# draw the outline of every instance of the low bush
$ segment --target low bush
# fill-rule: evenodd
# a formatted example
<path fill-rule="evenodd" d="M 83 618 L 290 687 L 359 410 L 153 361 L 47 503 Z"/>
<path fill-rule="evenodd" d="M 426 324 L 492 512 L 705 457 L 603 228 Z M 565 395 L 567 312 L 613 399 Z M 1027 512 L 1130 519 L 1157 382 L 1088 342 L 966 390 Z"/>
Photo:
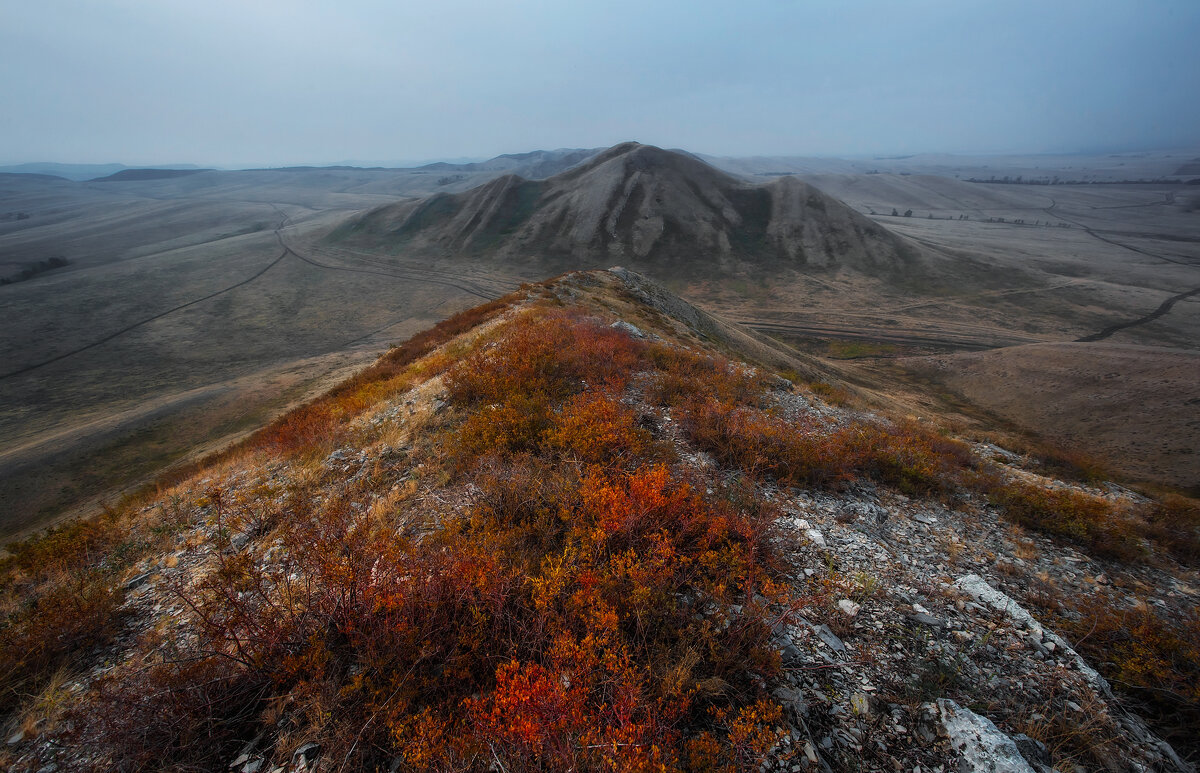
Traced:
<path fill-rule="evenodd" d="M 61 668 L 80 665 L 92 649 L 107 643 L 121 630 L 122 620 L 119 609 L 125 594 L 111 585 L 111 576 L 94 569 L 79 571 L 33 599 L 23 608 L 10 615 L 0 628 L 0 717 L 15 710 L 23 698 L 37 694 L 44 683 Z"/>
<path fill-rule="evenodd" d="M 1074 540 L 1101 557 L 1127 561 L 1145 557 L 1146 552 L 1130 507 L 1106 499 L 1069 488 L 1052 488 L 1045 485 L 1017 480 L 1009 480 L 989 487 L 988 496 L 990 501 L 1003 507 L 1005 517 L 1029 529 Z"/>
<path fill-rule="evenodd" d="M 969 447 L 912 423 L 849 422 L 832 427 L 807 418 L 784 419 L 753 407 L 732 405 L 712 399 L 699 399 L 684 404 L 683 423 L 691 439 L 723 462 L 754 475 L 763 475 L 789 486 L 832 487 L 861 476 L 892 485 L 907 493 L 926 493 L 952 490 L 958 483 L 959 473 L 977 463 Z"/>
<path fill-rule="evenodd" d="M 649 347 L 646 355 L 656 371 L 647 394 L 647 399 L 662 405 L 676 407 L 698 399 L 710 399 L 725 405 L 757 405 L 765 389 L 765 379 L 759 371 L 740 363 L 661 342 Z"/>
<path fill-rule="evenodd" d="M 306 453 L 311 454 L 326 450 L 344 433 L 345 421 L 390 395 L 399 393 L 410 386 L 413 380 L 407 369 L 416 361 L 452 339 L 497 316 L 509 306 L 514 298 L 507 296 L 456 314 L 391 349 L 374 363 L 316 399 L 285 414 L 254 435 L 249 445 L 286 454 Z"/>
<path fill-rule="evenodd" d="M 1145 521 L 1144 534 L 1171 554 L 1176 560 L 1193 566 L 1200 562 L 1200 504 L 1197 500 L 1174 494 L 1169 494 L 1143 509 L 1142 515 Z"/>
<path fill-rule="evenodd" d="M 1074 647 L 1140 709 L 1183 757 L 1193 758 L 1200 753 L 1200 742 L 1194 730 L 1200 725 L 1200 612 L 1194 609 L 1188 614 L 1168 619 L 1147 605 L 1124 610 L 1114 607 L 1107 598 L 1058 599 L 1042 610 L 1058 631 L 1074 642 Z M 1071 612 L 1064 614 L 1059 604 L 1064 601 Z"/>
<path fill-rule="evenodd" d="M 598 390 L 577 395 L 566 402 L 547 435 L 547 443 L 566 459 L 587 465 L 598 465 L 621 469 L 628 468 L 642 461 L 650 451 L 654 440 L 651 433 L 637 424 L 637 417 L 632 410 L 610 395 Z"/>

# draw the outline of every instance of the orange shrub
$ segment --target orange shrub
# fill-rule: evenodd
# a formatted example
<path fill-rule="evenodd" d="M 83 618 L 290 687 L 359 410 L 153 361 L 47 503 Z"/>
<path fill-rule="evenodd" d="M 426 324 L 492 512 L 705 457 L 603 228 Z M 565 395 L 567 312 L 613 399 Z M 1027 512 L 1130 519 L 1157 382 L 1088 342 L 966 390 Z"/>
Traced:
<path fill-rule="evenodd" d="M 286 454 L 305 453 L 325 449 L 337 439 L 346 421 L 387 396 L 405 390 L 411 382 L 406 370 L 411 364 L 453 338 L 495 317 L 510 305 L 514 296 L 507 296 L 459 313 L 418 334 L 390 350 L 370 366 L 352 376 L 316 399 L 281 416 L 251 438 L 250 443 L 258 447 L 267 447 Z"/>
<path fill-rule="evenodd" d="M 855 467 L 839 434 L 824 431 L 811 422 L 802 420 L 788 422 L 753 408 L 739 407 L 709 399 L 692 401 L 684 406 L 683 421 L 690 438 L 725 464 L 737 467 L 753 475 L 766 475 L 786 485 L 803 486 L 829 485 L 847 478 Z"/>
<path fill-rule="evenodd" d="M 1200 502 L 1180 495 L 1168 495 L 1144 509 L 1142 514 L 1146 522 L 1144 534 L 1168 550 L 1177 560 L 1194 565 L 1200 561 Z"/>
<path fill-rule="evenodd" d="M 839 427 L 823 427 L 804 417 L 789 421 L 752 407 L 738 406 L 709 399 L 696 399 L 684 404 L 683 421 L 691 439 L 723 462 L 757 475 L 766 475 L 788 486 L 831 486 L 859 474 L 894 486 L 908 493 L 938 491 L 953 487 L 961 470 L 976 463 L 965 444 L 941 437 L 915 424 L 888 425 L 865 422 L 852 423 Z"/>
<path fill-rule="evenodd" d="M 506 759 L 527 760 L 538 767 L 562 770 L 582 769 L 581 763 L 588 757 L 583 739 L 596 724 L 594 715 L 587 705 L 587 692 L 577 680 L 574 684 L 567 672 L 556 672 L 536 664 L 511 661 L 498 666 L 495 677 L 495 687 L 485 699 L 472 702 L 469 711 L 478 729 L 478 735 L 498 747 Z"/>
<path fill-rule="evenodd" d="M 164 754 L 181 760 L 230 753 L 235 736 L 255 733 L 243 691 L 221 692 L 223 685 L 256 685 L 251 706 L 286 705 L 288 720 L 353 766 L 372 767 L 400 754 L 410 769 L 465 769 L 472 759 L 496 760 L 507 769 L 657 770 L 686 764 L 684 737 L 706 732 L 721 759 L 747 766 L 767 751 L 776 719 L 750 672 L 771 675 L 779 666 L 760 594 L 777 603 L 769 525 L 773 511 L 707 499 L 664 465 L 610 474 L 595 466 L 582 482 L 532 456 L 492 456 L 477 469 L 478 500 L 462 518 L 448 520 L 416 542 L 352 507 L 353 490 L 293 515 L 278 528 L 286 549 L 280 566 L 262 566 L 246 553 L 226 554 L 197 588 L 178 592 L 197 617 L 200 639 L 173 664 L 154 668 L 137 687 L 141 709 L 127 704 L 134 696 L 123 688 L 105 694 L 102 713 L 139 716 L 139 732 L 122 720 L 111 723 L 111 737 L 92 739 L 97 748 L 137 759 L 176 722 L 186 721 L 198 731 L 164 745 Z M 194 693 L 190 682 L 201 670 L 233 667 L 209 692 Z M 192 743 L 229 744 L 221 753 L 191 749 Z M 217 703 L 204 710 L 191 701 L 198 694 Z M 725 684 L 721 693 L 700 686 Z"/>
<path fill-rule="evenodd" d="M 4 622 L 0 632 L 0 716 L 16 705 L 20 697 L 36 693 L 44 681 L 59 668 L 76 664 L 94 647 L 107 643 L 121 630 L 123 620 L 118 611 L 125 593 L 110 586 L 110 578 L 95 570 L 80 572 L 37 598 L 35 603 L 21 610 Z"/>
<path fill-rule="evenodd" d="M 298 408 L 284 415 L 267 427 L 259 437 L 260 445 L 268 446 L 281 453 L 291 454 L 321 452 L 334 443 L 342 429 L 342 424 L 328 400 L 319 400 Z"/>
<path fill-rule="evenodd" d="M 894 424 L 863 422 L 841 431 L 843 451 L 870 477 L 894 486 L 907 493 L 926 493 L 950 489 L 956 484 L 960 471 L 976 466 L 977 461 L 969 447 L 963 443 L 940 435 L 914 422 L 905 421 Z"/>
<path fill-rule="evenodd" d="M 460 507 L 404 527 L 364 504 L 380 483 L 363 476 L 314 496 L 295 496 L 272 528 L 283 545 L 274 564 L 249 551 L 220 553 L 214 570 L 176 594 L 194 617 L 195 638 L 177 641 L 173 659 L 137 679 L 139 706 L 127 690 L 103 693 L 94 713 L 137 717 L 142 731 L 120 719 L 91 743 L 102 753 L 135 759 L 180 721 L 200 729 L 163 745 L 162 764 L 234 753 L 234 739 L 284 727 L 322 743 L 322 754 L 353 768 L 384 767 L 398 755 L 405 770 L 554 770 L 753 769 L 777 739 L 782 715 L 762 686 L 780 667 L 769 624 L 787 601 L 771 536 L 776 510 L 748 491 L 729 493 L 712 480 L 699 484 L 662 462 L 662 451 L 618 397 L 636 373 L 652 363 L 645 344 L 578 312 L 538 310 L 512 320 L 446 373 L 446 387 L 456 408 L 433 447 L 454 449 Z M 293 415 L 265 436 L 282 451 L 328 442 L 369 382 L 339 401 L 331 398 Z M 694 373 L 696 388 L 749 404 L 762 394 L 759 378 L 745 369 L 689 353 L 659 351 L 656 360 Z M 203 691 L 190 684 L 207 672 L 215 676 Z M 225 689 L 228 685 L 252 685 L 253 695 Z"/>
<path fill-rule="evenodd" d="M 536 451 L 541 445 L 545 434 L 551 425 L 550 406 L 544 395 L 515 393 L 503 402 L 489 404 L 481 406 L 464 420 L 450 447 L 451 454 L 463 467 L 478 456 L 490 453 L 521 452 Z"/>
<path fill-rule="evenodd" d="M 1123 560 L 1130 560 L 1141 557 L 1145 554 L 1137 529 L 1127 509 L 1103 498 L 1070 489 L 1058 489 L 1017 480 L 1013 480 L 992 487 L 988 494 L 990 502 L 1003 506 L 1006 517 L 1028 528 L 1080 542 L 1098 555 Z"/>
<path fill-rule="evenodd" d="M 640 359 L 644 345 L 622 332 L 575 312 L 555 310 L 547 312 L 530 312 L 504 326 L 498 339 L 473 351 L 447 373 L 446 384 L 452 401 L 460 405 L 502 403 L 517 395 L 540 396 L 550 400 L 562 400 L 587 386 L 620 389 Z"/>
<path fill-rule="evenodd" d="M 93 566 L 106 557 L 111 550 L 129 537 L 129 525 L 123 520 L 123 513 L 114 509 L 106 508 L 96 517 L 74 519 L 33 536 L 6 546 L 10 554 L 0 561 L 0 588 L 20 577 L 24 583 L 36 584 L 54 576 Z"/>
<path fill-rule="evenodd" d="M 566 458 L 586 464 L 622 467 L 637 463 L 649 451 L 652 441 L 650 433 L 637 425 L 637 419 L 632 411 L 610 395 L 596 391 L 588 391 L 575 396 L 566 403 L 547 435 L 548 445 Z"/>
<path fill-rule="evenodd" d="M 657 371 L 647 398 L 664 405 L 677 406 L 696 399 L 711 399 L 723 404 L 742 405 L 757 404 L 763 394 L 765 382 L 761 374 L 745 365 L 668 344 L 657 344 L 649 348 L 648 355 Z"/>

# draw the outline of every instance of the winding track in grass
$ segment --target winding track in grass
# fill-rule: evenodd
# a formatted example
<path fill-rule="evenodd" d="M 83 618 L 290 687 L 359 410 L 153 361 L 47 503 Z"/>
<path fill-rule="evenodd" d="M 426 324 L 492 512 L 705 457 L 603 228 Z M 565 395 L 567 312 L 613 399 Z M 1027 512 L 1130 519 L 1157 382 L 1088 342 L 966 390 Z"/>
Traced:
<path fill-rule="evenodd" d="M 252 276 L 216 291 L 180 304 L 127 325 L 100 338 L 73 349 L 25 366 L 0 374 L 0 380 L 11 378 L 36 370 L 100 346 L 154 321 L 247 285 L 259 278 L 289 255 L 311 266 L 325 270 L 378 275 L 390 278 L 449 287 L 484 300 L 491 300 L 503 293 L 493 292 L 465 280 L 455 281 L 457 277 L 428 270 L 419 273 L 391 271 L 373 267 L 363 268 L 325 264 L 300 253 L 284 240 L 282 230 L 291 224 L 291 217 L 277 207 L 282 219 L 274 231 L 282 252 Z"/>

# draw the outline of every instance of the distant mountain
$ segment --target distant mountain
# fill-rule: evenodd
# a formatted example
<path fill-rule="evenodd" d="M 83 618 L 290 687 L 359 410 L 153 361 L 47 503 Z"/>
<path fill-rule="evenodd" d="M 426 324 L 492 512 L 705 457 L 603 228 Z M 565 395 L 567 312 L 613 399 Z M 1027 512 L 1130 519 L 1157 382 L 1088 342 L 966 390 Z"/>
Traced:
<path fill-rule="evenodd" d="M 416 169 L 425 171 L 473 173 L 484 172 L 506 172 L 533 179 L 546 178 L 562 172 L 585 161 L 603 151 L 603 147 L 591 149 L 573 149 L 539 150 L 523 153 L 500 155 L 486 161 L 469 163 L 456 163 L 440 162 L 424 165 Z"/>
<path fill-rule="evenodd" d="M 330 237 L 388 250 L 447 255 L 483 255 L 545 262 L 550 266 L 608 265 L 612 263 L 733 267 L 745 263 L 815 268 L 846 266 L 872 271 L 898 268 L 915 260 L 917 252 L 888 230 L 796 178 L 785 177 L 757 184 L 733 178 L 690 155 L 627 142 L 602 152 L 565 172 L 543 180 L 531 180 L 509 173 L 463 193 L 447 194 L 380 207 L 346 224 Z"/>
<path fill-rule="evenodd" d="M 212 171 L 211 169 L 191 168 L 138 168 L 136 169 L 124 169 L 108 176 L 93 178 L 91 182 L 120 182 L 143 181 L 169 179 L 186 176 L 206 171 Z"/>
<path fill-rule="evenodd" d="M 131 168 L 123 164 L 66 164 L 50 162 L 35 162 L 0 167 L 0 172 L 11 173 L 50 175 L 76 181 L 86 181 L 113 175 Z M 147 169 L 200 170 L 197 166 L 190 164 L 174 164 L 161 166 L 143 167 Z"/>

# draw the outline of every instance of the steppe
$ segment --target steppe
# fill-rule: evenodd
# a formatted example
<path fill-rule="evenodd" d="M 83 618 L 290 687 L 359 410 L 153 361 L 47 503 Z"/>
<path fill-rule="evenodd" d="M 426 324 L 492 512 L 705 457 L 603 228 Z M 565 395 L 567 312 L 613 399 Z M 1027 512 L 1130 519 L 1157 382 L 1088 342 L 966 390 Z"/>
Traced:
<path fill-rule="evenodd" d="M 801 159 L 705 159 L 752 188 L 792 174 L 843 203 L 919 257 L 916 264 L 811 265 L 752 250 L 712 270 L 709 255 L 680 249 L 672 261 L 643 260 L 610 245 L 542 261 L 536 242 L 517 248 L 500 232 L 493 248 L 468 254 L 361 243 L 337 235 L 378 207 L 415 207 L 432 194 L 459 194 L 506 175 L 563 186 L 552 177 L 594 157 L 595 151 L 558 151 L 407 170 L 334 168 L 193 172 L 180 176 L 83 182 L 32 174 L 0 174 L 0 276 L 10 277 L 57 257 L 67 264 L 0 287 L 0 538 L 13 537 L 68 513 L 97 508 L 167 466 L 220 447 L 373 359 L 381 350 L 442 318 L 554 271 L 629 263 L 710 311 L 838 363 L 848 382 L 864 389 L 913 394 L 914 408 L 955 414 L 979 425 L 997 424 L 1085 448 L 1133 479 L 1193 489 L 1200 483 L 1195 405 L 1200 404 L 1200 192 L 1186 172 L 1198 153 L 1032 159 L 918 157 L 847 162 Z M 697 182 L 693 166 L 671 179 L 656 161 L 637 171 L 642 185 L 679 189 Z M 713 175 L 694 195 L 702 201 L 733 184 Z"/>

